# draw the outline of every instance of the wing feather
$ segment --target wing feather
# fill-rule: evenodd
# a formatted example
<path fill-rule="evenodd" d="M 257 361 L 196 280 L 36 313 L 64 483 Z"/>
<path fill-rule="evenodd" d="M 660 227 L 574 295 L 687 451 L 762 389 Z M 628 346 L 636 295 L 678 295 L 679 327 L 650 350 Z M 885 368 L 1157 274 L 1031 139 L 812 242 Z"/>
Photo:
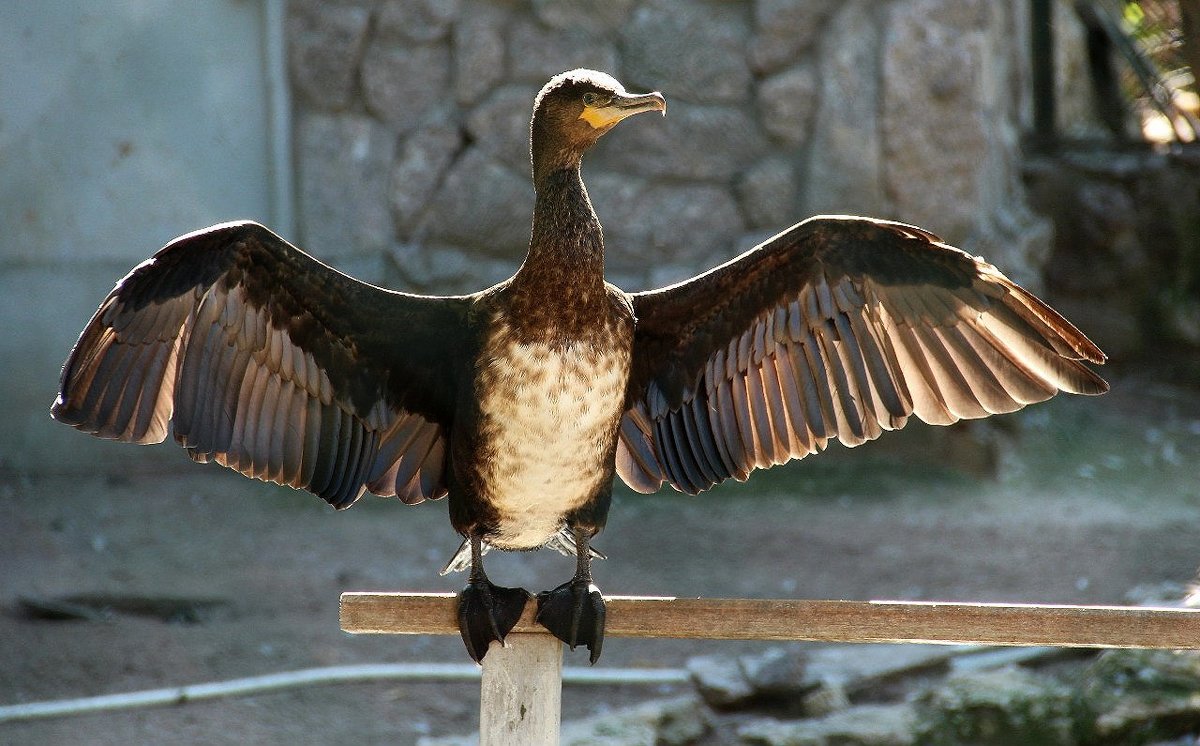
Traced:
<path fill-rule="evenodd" d="M 396 477 L 396 493 L 405 503 L 412 503 L 419 497 L 433 497 L 432 493 L 427 495 L 419 491 L 419 482 L 416 478 L 422 464 L 441 437 L 437 426 L 431 423 L 423 422 L 401 458 Z"/>
<path fill-rule="evenodd" d="M 874 393 L 875 417 L 883 429 L 892 430 L 902 427 L 911 408 L 893 371 L 896 367 L 894 354 L 882 335 L 882 324 L 878 318 L 869 319 L 867 315 L 854 312 L 851 308 L 844 313 L 850 328 L 848 334 L 857 344 L 869 372 L 870 382 L 865 385 Z"/>
<path fill-rule="evenodd" d="M 244 349 L 228 331 L 213 327 L 210 333 L 218 352 L 212 364 L 202 371 L 203 380 L 198 388 L 202 401 L 202 410 L 194 416 L 194 426 L 185 431 L 181 428 L 176 428 L 176 433 L 185 432 L 195 446 L 214 453 L 229 449 L 236 421 L 237 399 L 232 397 L 240 388 L 247 369 L 255 365 L 252 351 Z"/>
<path fill-rule="evenodd" d="M 738 379 L 732 378 L 717 383 L 716 389 L 719 417 L 721 425 L 720 435 L 724 442 L 728 453 L 735 466 L 735 476 L 743 479 L 748 475 L 751 465 L 746 462 L 747 453 L 743 443 L 735 405 L 733 387 Z"/>
<path fill-rule="evenodd" d="M 148 374 L 153 374 L 155 348 L 149 345 L 140 344 L 135 347 L 128 370 L 121 387 L 121 391 L 113 418 L 114 426 L 124 426 L 117 436 L 127 438 L 136 429 L 139 403 L 142 384 Z"/>
<path fill-rule="evenodd" d="M 744 480 L 751 470 L 823 450 L 830 437 L 852 447 L 904 426 L 912 415 L 936 425 L 1012 411 L 1062 391 L 1098 395 L 1108 386 L 1083 363 L 1103 363 L 1103 353 L 1068 321 L 985 262 L 942 243 L 936 236 L 910 225 L 838 215 L 807 220 L 722 266 L 681 284 L 631 296 L 638 321 L 622 437 L 625 452 L 618 460 L 618 473 L 644 493 L 666 480 L 684 492 L 697 492 L 731 477 Z"/>
<path fill-rule="evenodd" d="M 720 480 L 729 474 L 731 466 L 727 466 L 718 448 L 709 414 L 708 402 L 697 399 L 686 411 L 694 430 L 695 438 L 700 446 L 700 451 L 703 459 L 702 463 L 706 464 L 705 475 L 710 480 Z"/>
<path fill-rule="evenodd" d="M 739 439 L 741 449 L 748 461 L 748 466 L 755 467 L 761 456 L 761 451 L 756 440 L 753 427 L 745 372 L 737 373 L 730 386 L 731 397 L 734 411 L 736 432 Z"/>
<path fill-rule="evenodd" d="M 301 476 L 299 480 L 290 486 L 298 487 L 307 486 L 312 487 L 316 484 L 316 471 L 320 458 L 322 425 L 324 406 L 319 399 L 310 393 L 306 401 L 303 436 L 304 443 L 303 448 Z"/>
<path fill-rule="evenodd" d="M 241 400 L 239 394 L 248 374 L 254 370 L 253 354 L 239 340 L 235 339 L 230 342 L 232 354 L 224 379 L 218 387 L 221 405 L 217 428 L 212 433 L 212 438 L 207 448 L 215 453 L 229 451 L 234 440 L 234 431 L 238 420 L 237 410 Z"/>
<path fill-rule="evenodd" d="M 711 382 L 706 382 L 706 401 L 695 405 L 703 408 L 704 417 L 707 421 L 713 444 L 719 457 L 720 473 L 730 475 L 737 473 L 740 459 L 734 457 L 726 437 L 726 433 L 723 424 L 723 415 L 720 409 L 721 398 L 720 393 L 725 390 L 723 385 L 720 390 L 713 388 Z"/>
<path fill-rule="evenodd" d="M 955 420 L 978 418 L 988 414 L 975 397 L 965 377 L 939 338 L 935 329 L 928 326 L 920 325 L 912 328 L 913 335 L 920 346 L 922 356 L 928 363 L 934 378 L 934 387 L 943 394 L 943 399 L 949 412 Z"/>
<path fill-rule="evenodd" d="M 843 428 L 839 425 L 838 411 L 833 399 L 837 393 L 833 388 L 832 380 L 821 347 L 812 329 L 806 329 L 801 348 L 810 380 L 813 395 L 820 414 L 824 437 L 837 437 Z"/>
<path fill-rule="evenodd" d="M 770 421 L 770 430 L 773 442 L 773 463 L 778 464 L 785 463 L 791 457 L 793 436 L 787 426 L 786 409 L 783 399 L 783 393 L 774 361 L 776 357 L 772 354 L 762 361 L 758 369 Z"/>
<path fill-rule="evenodd" d="M 413 485 L 417 488 L 407 494 L 430 495 L 434 500 L 443 497 L 447 493 L 444 483 L 445 454 L 446 444 L 445 439 L 439 437 L 434 440 L 433 444 L 423 460 L 418 473 L 418 485 Z"/>
<path fill-rule="evenodd" d="M 668 414 L 656 422 L 656 437 L 659 443 L 663 444 L 662 453 L 666 458 L 667 473 L 672 482 L 681 484 L 685 491 L 693 491 L 697 480 L 695 475 L 688 470 L 680 459 L 679 453 L 686 447 L 679 435 L 675 430 L 678 422 L 678 412 Z"/>
<path fill-rule="evenodd" d="M 282 406 L 284 391 L 283 381 L 279 375 L 273 373 L 268 376 L 266 392 L 264 399 L 257 446 L 257 450 L 265 456 L 261 478 L 267 481 L 281 482 L 278 475 L 282 468 L 282 435 L 286 427 L 285 413 Z"/>
<path fill-rule="evenodd" d="M 775 364 L 787 417 L 787 430 L 794 440 L 790 450 L 792 457 L 800 457 L 814 451 L 816 439 L 811 425 L 806 417 L 799 386 L 796 379 L 795 367 L 790 355 L 781 355 L 775 358 Z"/>
<path fill-rule="evenodd" d="M 784 448 L 780 446 L 774 430 L 772 406 L 761 362 L 748 369 L 746 379 L 748 392 L 754 417 L 753 422 L 764 466 L 770 466 L 787 460 Z"/>
<path fill-rule="evenodd" d="M 945 348 L 953 358 L 957 368 L 964 372 L 964 376 L 975 397 L 983 407 L 987 414 L 1007 413 L 1019 409 L 1021 405 L 1010 396 L 996 374 L 995 369 L 1004 365 L 1005 359 L 999 354 L 988 354 L 986 360 L 966 338 L 967 333 L 974 334 L 966 324 L 961 325 L 938 327 L 936 333 Z"/>
<path fill-rule="evenodd" d="M 456 383 L 448 366 L 470 354 L 469 297 L 423 297 L 382 290 L 351 279 L 298 250 L 258 224 L 243 222 L 222 225 L 177 238 L 121 280 L 92 316 L 66 362 L 52 416 L 79 429 L 104 437 L 143 443 L 162 442 L 171 426 L 176 440 L 198 462 L 215 461 L 250 476 L 309 490 L 340 508 L 351 504 L 368 484 L 413 502 L 445 494 L 445 440 L 452 422 Z M 388 440 L 399 421 L 409 424 L 414 437 Z"/>
<path fill-rule="evenodd" d="M 282 464 L 276 480 L 280 483 L 295 486 L 300 479 L 303 451 L 303 435 L 307 410 L 306 404 L 308 397 L 301 387 L 296 384 L 294 380 L 289 380 L 287 384 L 286 411 L 283 421 Z"/>
<path fill-rule="evenodd" d="M 343 431 L 343 410 L 334 403 L 323 406 L 321 428 L 321 449 L 318 455 L 318 462 L 314 476 L 313 491 L 319 495 L 328 495 L 335 500 L 337 491 L 338 461 L 339 457 L 344 458 L 345 452 L 345 437 Z"/>
<path fill-rule="evenodd" d="M 716 474 L 708 461 L 697 431 L 693 413 L 694 407 L 689 406 L 679 410 L 672 416 L 674 435 L 680 441 L 679 457 L 689 474 L 693 486 L 698 489 L 703 485 L 710 483 Z"/>
<path fill-rule="evenodd" d="M 664 479 L 659 461 L 653 450 L 652 437 L 649 432 L 649 419 L 640 407 L 634 407 L 622 418 L 618 433 L 618 446 L 616 456 L 617 468 L 630 488 L 643 493 L 651 492 L 657 489 Z"/>
<path fill-rule="evenodd" d="M 164 380 L 168 375 L 174 347 L 168 344 L 150 344 L 146 346 L 152 350 L 152 357 L 148 363 L 138 399 L 137 413 L 131 421 L 131 429 L 125 435 L 125 439 L 134 442 L 141 442 L 158 424 L 160 409 L 158 392 L 162 389 Z"/>

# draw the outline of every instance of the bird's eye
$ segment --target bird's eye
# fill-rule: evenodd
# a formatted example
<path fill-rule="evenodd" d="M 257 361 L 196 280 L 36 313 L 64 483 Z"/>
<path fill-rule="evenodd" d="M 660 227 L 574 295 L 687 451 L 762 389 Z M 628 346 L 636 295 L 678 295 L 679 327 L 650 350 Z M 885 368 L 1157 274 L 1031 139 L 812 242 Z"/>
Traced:
<path fill-rule="evenodd" d="M 583 94 L 582 101 L 587 106 L 592 106 L 597 104 L 599 100 L 599 96 L 593 92 L 588 92 Z"/>

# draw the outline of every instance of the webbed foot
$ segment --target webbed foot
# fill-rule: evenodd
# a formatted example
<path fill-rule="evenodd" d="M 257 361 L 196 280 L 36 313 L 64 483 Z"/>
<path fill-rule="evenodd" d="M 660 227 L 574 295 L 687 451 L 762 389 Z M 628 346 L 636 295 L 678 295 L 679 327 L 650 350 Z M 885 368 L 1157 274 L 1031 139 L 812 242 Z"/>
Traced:
<path fill-rule="evenodd" d="M 606 610 L 604 599 L 598 588 L 590 582 L 590 578 L 576 577 L 552 590 L 537 593 L 538 610 L 536 620 L 572 649 L 581 644 L 586 646 L 590 652 L 589 661 L 594 665 L 601 653 L 604 634 Z"/>
<path fill-rule="evenodd" d="M 502 642 L 519 620 L 530 595 L 525 589 L 502 587 L 492 583 L 485 577 L 470 580 L 458 596 L 458 619 L 461 635 L 469 655 L 477 662 L 481 662 L 488 651 L 490 643 L 495 640 Z"/>

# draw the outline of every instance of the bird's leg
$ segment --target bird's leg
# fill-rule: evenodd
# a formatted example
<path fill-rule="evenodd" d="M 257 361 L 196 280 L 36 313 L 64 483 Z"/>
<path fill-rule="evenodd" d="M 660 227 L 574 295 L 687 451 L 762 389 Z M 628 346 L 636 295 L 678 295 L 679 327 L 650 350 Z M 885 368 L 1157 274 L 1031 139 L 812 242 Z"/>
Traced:
<path fill-rule="evenodd" d="M 483 569 L 482 554 L 482 542 L 480 537 L 472 535 L 469 540 L 471 544 L 471 566 L 467 584 L 458 595 L 458 618 L 461 635 L 470 657 L 477 662 L 481 662 L 493 640 L 502 641 L 519 620 L 530 594 L 523 589 L 497 586 L 488 579 Z"/>
<path fill-rule="evenodd" d="M 572 579 L 552 590 L 538 593 L 537 598 L 538 606 L 537 621 L 573 649 L 580 644 L 586 645 L 590 652 L 590 663 L 594 664 L 601 654 L 605 624 L 605 602 L 599 590 L 592 582 L 589 543 L 591 535 L 576 527 L 573 531 L 577 553 L 577 569 Z"/>

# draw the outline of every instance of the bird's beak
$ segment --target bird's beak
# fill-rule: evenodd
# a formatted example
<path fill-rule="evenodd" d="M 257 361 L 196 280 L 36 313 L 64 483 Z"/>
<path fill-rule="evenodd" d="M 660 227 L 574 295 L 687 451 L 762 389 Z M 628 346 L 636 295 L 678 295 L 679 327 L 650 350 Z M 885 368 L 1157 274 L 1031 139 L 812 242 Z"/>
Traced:
<path fill-rule="evenodd" d="M 608 103 L 602 106 L 586 107 L 580 117 L 597 129 L 608 129 L 620 121 L 635 114 L 650 111 L 661 111 L 665 117 L 666 103 L 662 94 L 657 91 L 645 94 L 631 94 L 623 93 L 615 95 Z"/>
<path fill-rule="evenodd" d="M 666 101 L 660 92 L 655 91 L 650 93 L 637 95 L 631 94 L 622 94 L 617 96 L 610 102 L 609 107 L 615 107 L 621 114 L 622 119 L 633 114 L 649 111 L 660 111 L 665 117 Z"/>

